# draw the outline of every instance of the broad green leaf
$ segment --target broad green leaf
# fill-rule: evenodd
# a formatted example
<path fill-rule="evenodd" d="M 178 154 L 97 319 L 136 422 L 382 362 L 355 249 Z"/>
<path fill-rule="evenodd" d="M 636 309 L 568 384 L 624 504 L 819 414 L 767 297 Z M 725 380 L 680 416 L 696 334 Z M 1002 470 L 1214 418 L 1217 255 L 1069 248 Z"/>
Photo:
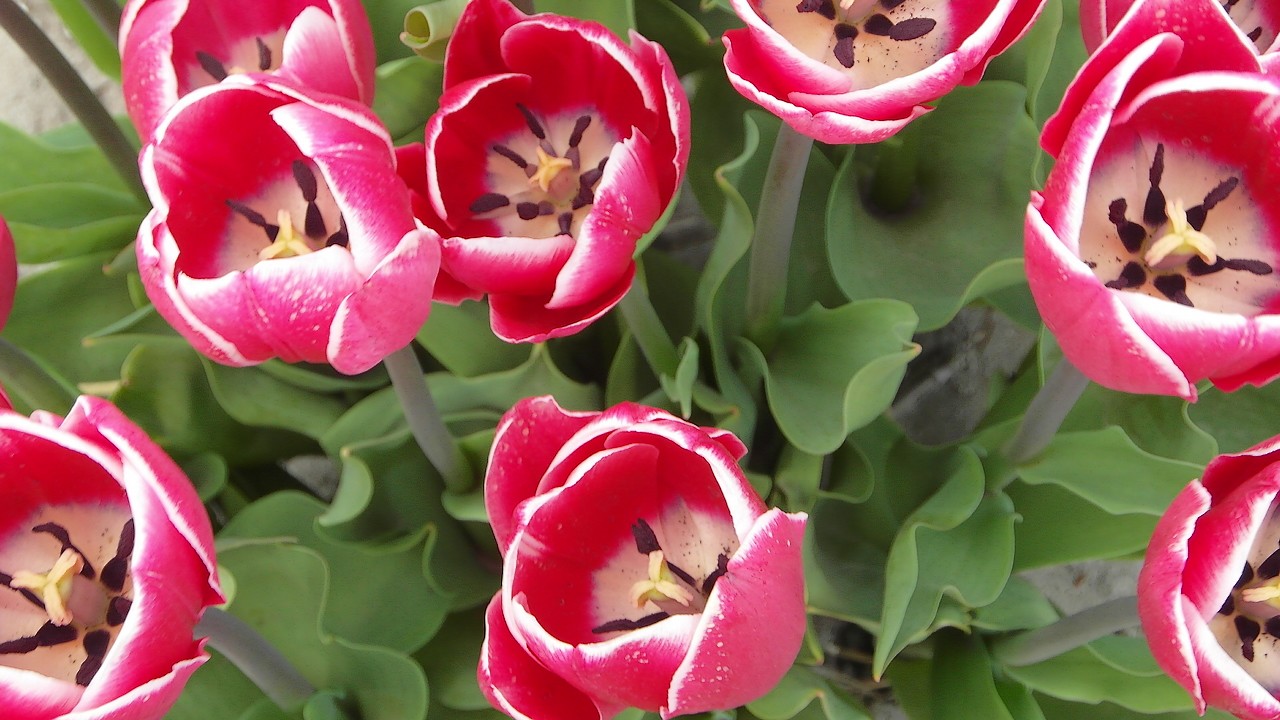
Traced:
<path fill-rule="evenodd" d="M 242 717 L 254 704 L 265 700 L 263 693 L 229 661 L 213 648 L 205 648 L 211 657 L 198 671 L 192 674 L 177 701 L 165 716 L 165 720 L 223 720 Z"/>
<path fill-rule="evenodd" d="M 296 492 L 280 492 L 268 496 L 252 504 L 236 515 L 221 531 L 219 538 L 288 538 L 318 554 L 327 566 L 331 583 L 324 608 L 323 625 L 325 629 L 353 642 L 386 647 L 410 654 L 425 645 L 440 627 L 448 610 L 449 599 L 434 589 L 421 572 L 426 547 L 424 531 L 382 544 L 359 544 L 338 542 L 317 532 L 315 523 L 327 508 L 312 497 Z"/>
<path fill-rule="evenodd" d="M 828 310 L 816 305 L 798 317 L 783 319 L 775 349 L 767 358 L 755 347 L 743 342 L 748 357 L 764 376 L 770 409 L 786 439 L 800 450 L 818 455 L 834 451 L 850 432 L 867 424 L 890 406 L 909 361 L 919 353 L 919 347 L 910 341 L 917 320 L 909 305 L 889 300 L 868 300 Z"/>
<path fill-rule="evenodd" d="M 428 119 L 437 108 L 442 89 L 443 75 L 443 66 L 413 55 L 386 63 L 377 68 L 376 81 L 376 90 L 373 109 L 386 127 L 390 136 L 400 144 L 423 141 L 423 130 Z"/>
<path fill-rule="evenodd" d="M 1187 405 L 1187 413 L 1196 426 L 1208 432 L 1219 443 L 1222 454 L 1239 452 L 1269 439 L 1277 433 L 1277 409 L 1280 405 L 1280 383 L 1273 382 L 1263 387 L 1245 386 L 1228 394 L 1212 387 L 1202 390 L 1198 402 Z"/>
<path fill-rule="evenodd" d="M 1194 709 L 1154 714 L 1135 711 L 1107 702 L 1088 704 L 1071 702 L 1046 695 L 1036 694 L 1036 700 L 1047 720 L 1081 720 L 1085 717 L 1089 720 L 1233 720 L 1234 716 L 1210 707 L 1202 717 Z"/>
<path fill-rule="evenodd" d="M 0 387 L 4 389 L 15 410 L 28 415 L 35 410 L 46 410 L 63 416 L 70 409 L 79 393 L 71 384 L 46 364 L 25 352 L 21 348 L 0 337 Z"/>
<path fill-rule="evenodd" d="M 199 355 L 185 343 L 140 343 L 127 357 L 121 369 L 121 383 L 111 397 L 112 401 L 168 452 L 179 455 L 214 452 L 234 465 L 249 465 L 276 462 L 313 448 L 302 436 L 287 431 L 250 427 L 238 422 L 224 411 L 211 389 Z"/>
<path fill-rule="evenodd" d="M 448 44 L 462 12 L 469 0 L 438 0 L 417 7 L 407 13 L 403 23 L 404 31 L 401 36 L 401 41 L 410 47 L 416 55 L 436 63 L 443 62 Z"/>
<path fill-rule="evenodd" d="M 373 38 L 376 50 L 376 61 L 381 66 L 397 59 L 413 57 L 412 50 L 400 40 L 400 34 L 403 30 L 405 15 L 413 8 L 430 0 L 362 0 L 373 34 Z"/>
<path fill-rule="evenodd" d="M 133 242 L 146 209 L 131 194 L 99 185 L 86 183 L 82 181 L 26 186 L 0 192 L 0 213 L 6 220 L 14 236 L 19 263 L 41 263 L 98 252 L 117 251 Z"/>
<path fill-rule="evenodd" d="M 346 700 L 345 693 L 330 691 L 321 691 L 309 698 L 302 710 L 303 720 L 359 720 L 359 718 L 354 718 L 345 710 Z"/>
<path fill-rule="evenodd" d="M 930 687 L 932 703 L 930 716 L 934 720 L 1014 720 L 996 688 L 991 663 L 985 648 L 978 638 L 963 635 L 957 631 L 939 632 L 933 645 L 934 654 Z"/>
<path fill-rule="evenodd" d="M 358 375 L 343 375 L 327 365 L 303 363 L 288 363 L 274 358 L 254 367 L 272 377 L 301 389 L 316 393 L 329 394 L 350 391 L 370 390 L 385 387 L 390 381 L 384 367 L 379 365 L 370 370 Z"/>
<path fill-rule="evenodd" d="M 229 470 L 226 460 L 216 453 L 210 452 L 204 452 L 183 460 L 179 463 L 183 471 L 190 480 L 202 502 L 208 503 L 224 490 L 228 482 Z"/>
<path fill-rule="evenodd" d="M 346 410 L 345 404 L 335 399 L 312 393 L 280 380 L 257 368 L 232 368 L 204 359 L 203 363 L 213 395 L 227 413 L 246 425 L 286 429 L 317 439 L 324 435 Z"/>
<path fill-rule="evenodd" d="M 635 7 L 637 30 L 644 36 L 661 44 L 670 57 L 678 73 L 682 76 L 692 72 L 719 63 L 722 46 L 718 37 L 713 39 L 697 19 L 671 0 L 642 0 Z"/>
<path fill-rule="evenodd" d="M 531 345 L 506 343 L 495 336 L 489 325 L 488 305 L 483 302 L 468 301 L 456 306 L 439 303 L 433 305 L 430 316 L 417 335 L 418 341 L 450 372 L 465 377 L 471 377 L 508 370 L 518 367 L 529 359 Z"/>
<path fill-rule="evenodd" d="M 1123 428 L 1129 439 L 1145 452 L 1161 457 L 1203 466 L 1219 452 L 1215 438 L 1192 422 L 1189 413 L 1198 413 L 1196 408 L 1180 398 L 1138 395 L 1116 392 L 1091 384 L 1064 422 L 1061 431 L 1065 433 L 1082 430 L 1095 430 L 1114 425 Z M 1222 420 L 1222 425 L 1230 424 L 1232 420 Z"/>
<path fill-rule="evenodd" d="M 433 701 L 454 710 L 482 710 L 490 707 L 478 684 L 476 670 L 485 633 L 485 606 L 449 615 L 440 630 L 424 648 L 415 655 L 425 670 L 432 689 Z"/>
<path fill-rule="evenodd" d="M 0 193 L 22 188 L 60 183 L 91 183 L 106 189 L 124 193 L 131 193 L 92 140 L 78 126 L 65 128 L 57 135 L 51 134 L 41 138 L 32 137 L 11 126 L 0 123 Z"/>
<path fill-rule="evenodd" d="M 871 720 L 868 711 L 857 699 L 835 687 L 819 676 L 810 668 L 798 665 L 792 667 L 773 689 L 763 697 L 747 705 L 747 709 L 760 720 L 788 720 L 792 718 L 801 718 L 817 720 Z"/>
<path fill-rule="evenodd" d="M 937 109 L 903 129 L 898 141 L 906 148 L 901 157 L 885 157 L 893 150 L 882 144 L 877 163 L 894 163 L 893 172 L 914 171 L 914 188 L 908 209 L 896 213 L 884 212 L 870 203 L 859 180 L 863 149 L 849 156 L 839 170 L 831 190 L 827 220 L 827 244 L 835 279 L 849 299 L 892 298 L 909 302 L 919 315 L 921 331 L 944 326 L 966 302 L 1021 280 L 1014 261 L 983 276 L 989 266 L 1021 256 L 1024 218 L 1030 184 L 1030 168 L 1036 152 L 1037 131 L 1025 112 L 1025 89 L 1015 83 L 995 81 L 955 90 L 939 102 Z"/>
<path fill-rule="evenodd" d="M 723 235 L 726 223 L 737 219 L 726 216 L 726 212 L 737 212 L 727 205 L 742 195 L 735 187 L 745 164 L 757 150 L 760 114 L 747 112 L 755 107 L 731 86 L 722 67 L 710 67 L 695 74 L 692 81 L 690 155 L 686 174 L 690 188 L 707 217 L 719 225 Z M 770 156 L 766 149 L 759 161 L 762 168 Z M 753 217 L 752 210 L 746 209 L 746 218 Z M 744 123 L 735 118 L 746 118 Z M 748 226 L 747 238 L 751 231 Z"/>
<path fill-rule="evenodd" d="M 910 720 L 932 720 L 931 684 L 932 678 L 932 661 L 903 657 L 896 661 L 886 672 L 887 680 L 895 698 Z"/>
<path fill-rule="evenodd" d="M 123 274 L 109 272 L 103 267 L 112 260 L 112 255 L 94 254 L 61 261 L 40 267 L 20 279 L 13 309 L 3 333 L 4 338 L 18 346 L 57 375 L 78 386 L 87 383 L 113 383 L 119 379 L 121 363 L 132 348 L 130 343 L 98 343 L 88 347 L 83 341 L 86 337 L 132 313 L 135 309 Z M 0 178 L 5 177 L 2 167 L 6 159 L 0 151 Z"/>
<path fill-rule="evenodd" d="M 423 720 L 428 706 L 426 678 L 420 666 L 406 655 L 388 648 L 356 643 L 331 633 L 324 605 L 329 598 L 332 578 L 326 560 L 317 552 L 301 545 L 266 540 L 255 543 L 240 543 L 219 549 L 219 561 L 236 576 L 238 591 L 228 610 L 253 627 L 277 648 L 319 689 L 345 692 L 363 720 Z"/>
<path fill-rule="evenodd" d="M 690 417 L 692 408 L 694 385 L 697 379 L 699 367 L 699 347 L 694 339 L 686 337 L 681 343 L 679 349 L 679 361 L 674 377 L 662 376 L 660 382 L 668 397 L 674 402 L 679 404 L 680 415 L 686 419 Z"/>
<path fill-rule="evenodd" d="M 1053 483 L 1065 488 L 1104 510 L 1115 515 L 1135 513 L 1161 515 L 1176 495 L 1193 479 L 1199 476 L 1203 468 L 1199 465 L 1157 457 L 1139 449 L 1119 427 L 1111 427 L 1104 430 L 1058 434 L 1041 455 L 1018 468 L 1020 480 L 1032 484 Z"/>
<path fill-rule="evenodd" d="M 1017 576 L 1012 576 L 1008 581 L 1001 593 L 993 602 L 975 610 L 972 623 L 974 627 L 989 631 L 1006 631 L 1041 627 L 1057 620 L 1059 615 L 1050 602 L 1033 584 Z"/>
<path fill-rule="evenodd" d="M 548 12 L 590 20 L 603 24 L 625 41 L 629 41 L 628 31 L 636 27 L 635 17 L 634 0 L 598 0 L 594 2 L 583 2 L 579 0 L 538 0 L 536 9 L 540 12 Z"/>
<path fill-rule="evenodd" d="M 1158 517 L 1147 514 L 1112 515 L 1071 492 L 1055 485 L 1034 486 L 1015 482 L 1006 489 L 1022 521 L 1015 526 L 1015 568 L 1020 570 L 1092 559 L 1115 559 L 1143 550 L 1147 545 Z"/>
<path fill-rule="evenodd" d="M 980 607 L 995 601 L 1005 585 L 1012 570 L 1014 511 L 1007 495 L 984 496 L 985 482 L 980 461 L 970 450 L 959 448 L 929 452 L 919 451 L 916 467 L 896 466 L 902 472 L 923 472 L 933 479 L 937 489 L 908 516 L 892 545 L 886 566 L 886 587 L 880 634 L 874 654 L 873 675 L 879 677 L 890 660 L 932 626 L 944 594 L 970 607 Z"/>
<path fill-rule="evenodd" d="M 81 47 L 87 56 L 100 71 L 109 77 L 118 81 L 121 75 L 121 60 L 113 37 L 109 36 L 88 10 L 85 3 L 78 0 L 49 0 L 51 6 L 55 9 L 65 28 Z"/>
<path fill-rule="evenodd" d="M 1191 699 L 1185 690 L 1162 673 L 1154 675 L 1142 674 L 1136 675 L 1120 671 L 1114 664 L 1103 661 L 1091 647 L 1085 646 L 1036 664 L 1020 667 L 1005 667 L 1004 672 L 1012 678 L 1038 692 L 1065 700 L 1088 703 L 1110 702 L 1141 713 L 1160 713 L 1186 710 L 1191 707 Z"/>

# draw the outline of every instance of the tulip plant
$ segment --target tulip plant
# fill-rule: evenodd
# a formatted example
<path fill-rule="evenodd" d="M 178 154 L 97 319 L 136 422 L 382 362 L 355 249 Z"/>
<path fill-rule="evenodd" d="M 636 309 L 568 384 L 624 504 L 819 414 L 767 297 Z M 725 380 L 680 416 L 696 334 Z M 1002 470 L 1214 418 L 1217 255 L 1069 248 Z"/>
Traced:
<path fill-rule="evenodd" d="M 0 125 L 0 718 L 20 720 L 667 720 L 1011 720 L 1280 718 L 1280 185 L 1280 2 L 1238 0 L 84 0 L 53 3 L 68 32 L 119 86 L 127 116 L 113 118 L 15 0 L 0 0 L 0 20 L 79 118 L 39 137 Z M 1069 615 L 1026 572 L 1076 562 L 1142 561 L 1136 586 Z"/>

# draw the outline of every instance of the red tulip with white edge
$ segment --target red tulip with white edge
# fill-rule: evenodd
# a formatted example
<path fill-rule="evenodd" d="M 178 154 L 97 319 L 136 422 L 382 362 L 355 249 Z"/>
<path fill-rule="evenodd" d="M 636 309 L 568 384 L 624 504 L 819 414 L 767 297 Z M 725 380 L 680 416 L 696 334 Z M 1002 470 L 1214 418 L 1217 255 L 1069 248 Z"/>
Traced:
<path fill-rule="evenodd" d="M 192 632 L 206 607 L 224 602 L 217 579 L 211 525 L 187 476 L 136 426 L 107 401 L 82 396 L 64 419 L 41 411 L 28 418 L 6 408 L 0 410 L 0 492 L 6 500 L 0 507 L 0 619 L 0 716 L 28 720 L 158 720 L 177 699 L 190 675 L 209 658 Z"/>
<path fill-rule="evenodd" d="M 602 412 L 565 412 L 548 396 L 520 401 L 499 423 L 485 482 L 486 507 L 504 560 L 502 589 L 490 604 L 479 672 L 481 687 L 493 705 L 513 717 L 534 720 L 601 720 L 631 705 L 665 717 L 737 707 L 765 695 L 782 677 L 798 653 L 806 625 L 801 550 L 807 515 L 765 508 L 736 462 L 747 450 L 737 438 L 724 430 L 698 427 L 657 409 L 626 403 Z"/>
<path fill-rule="evenodd" d="M 374 40 L 363 5 L 357 0 L 131 0 L 123 10 L 119 38 L 122 61 L 122 88 L 128 112 L 144 141 L 151 136 L 164 114 L 182 97 L 197 89 L 241 73 L 265 73 L 315 92 L 332 93 L 368 104 L 372 103 L 376 66 Z"/>

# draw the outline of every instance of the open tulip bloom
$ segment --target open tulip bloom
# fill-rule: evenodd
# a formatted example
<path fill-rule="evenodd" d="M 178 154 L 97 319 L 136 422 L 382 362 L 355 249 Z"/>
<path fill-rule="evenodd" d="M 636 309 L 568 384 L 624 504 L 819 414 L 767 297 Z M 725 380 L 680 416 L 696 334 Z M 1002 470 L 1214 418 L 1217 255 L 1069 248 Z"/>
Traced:
<path fill-rule="evenodd" d="M 1139 2 L 1070 85 L 1060 111 L 1047 123 L 1041 143 L 1057 160 L 1043 191 L 1034 194 L 1027 214 L 1026 257 L 1028 279 L 1041 314 L 1069 360 L 1096 383 L 1126 391 L 1196 398 L 1195 382 L 1207 378 L 1225 390 L 1267 382 L 1280 372 L 1280 318 L 1275 314 L 1280 277 L 1273 273 L 1280 256 L 1280 209 L 1273 194 L 1280 177 L 1274 158 L 1280 130 L 1280 86 L 1260 72 L 1259 60 L 1246 39 L 1212 0 L 1195 0 L 1172 6 L 1156 2 Z"/>
<path fill-rule="evenodd" d="M 960 84 L 977 84 L 991 59 L 1005 50 L 1028 29 L 1043 7 L 1043 0 L 1010 0 L 906 2 L 891 0 L 732 0 L 732 6 L 748 27 L 724 33 L 725 65 L 731 83 L 745 96 L 781 118 L 800 133 L 828 143 L 870 143 L 884 140 L 930 109 L 926 105 Z"/>
<path fill-rule="evenodd" d="M 127 108 L 143 139 L 150 137 L 168 109 L 189 92 L 238 73 L 265 73 L 316 91 L 333 93 L 366 103 L 372 102 L 374 87 L 374 46 L 364 7 L 355 0 L 131 0 L 123 10 L 119 40 L 123 66 L 122 83 Z"/>
<path fill-rule="evenodd" d="M 1190 692 L 1202 714 L 1207 704 L 1224 709 L 1246 720 L 1267 720 L 1280 715 L 1280 563 L 1280 439 L 1274 439 L 1244 452 L 1219 457 L 1177 497 L 1156 528 L 1139 580 L 1139 612 L 1154 656 L 1170 676 Z"/>
<path fill-rule="evenodd" d="M 624 403 L 602 413 L 566 412 L 550 396 L 521 401 L 498 426 L 485 483 L 486 506 L 504 559 L 503 588 L 489 606 L 480 669 L 481 686 L 492 703 L 514 717 L 536 720 L 607 719 L 630 705 L 659 713 L 664 717 L 734 707 L 759 697 L 779 680 L 798 652 L 805 627 L 801 547 L 806 515 L 765 509 L 735 462 L 747 450 L 731 433 L 694 426 L 659 410 Z"/>
<path fill-rule="evenodd" d="M 223 602 L 214 566 L 212 533 L 205 511 L 186 476 L 146 435 L 108 402 L 82 397 L 65 419 L 41 412 L 28 419 L 6 408 L 0 410 L 0 445 L 4 453 L 0 482 L 0 632 L 0 716 L 7 718 L 63 718 L 151 720 L 161 717 L 176 700 L 189 676 L 208 658 L 191 634 L 205 607 Z"/>
<path fill-rule="evenodd" d="M 550 15 L 525 16 L 504 0 L 475 0 L 468 4 L 449 43 L 440 109 L 426 125 L 424 170 L 404 174 L 425 199 L 420 205 L 424 221 L 444 237 L 439 300 L 455 302 L 488 294 L 493 332 L 509 342 L 540 341 L 577 332 L 616 305 L 631 286 L 637 242 L 658 222 L 679 188 L 688 155 L 689 113 L 686 96 L 662 47 L 633 34 L 629 47 L 599 24 Z M 419 156 L 423 149 L 410 148 L 405 153 Z"/>
<path fill-rule="evenodd" d="M 309 96 L 283 85 L 236 77 L 186 96 L 171 112 L 141 156 L 143 178 L 155 207 L 143 223 L 137 242 L 139 266 L 147 292 L 161 314 L 199 350 L 222 364 L 247 365 L 278 357 L 288 361 L 327 362 L 345 374 L 363 372 L 411 341 L 427 316 L 439 260 L 438 238 L 413 220 L 408 191 L 398 179 L 390 140 L 378 120 L 364 108 L 333 96 Z"/>
<path fill-rule="evenodd" d="M 1280 27 L 1280 6 L 1268 0 L 1223 0 L 1220 4 L 1226 14 L 1260 53 L 1269 55 L 1277 49 L 1278 31 Z M 1082 35 L 1087 49 L 1091 52 L 1097 48 L 1134 3 L 1134 0 L 1083 0 L 1080 4 L 1080 21 Z M 1274 62 L 1280 59 L 1264 57 L 1263 62 Z"/>

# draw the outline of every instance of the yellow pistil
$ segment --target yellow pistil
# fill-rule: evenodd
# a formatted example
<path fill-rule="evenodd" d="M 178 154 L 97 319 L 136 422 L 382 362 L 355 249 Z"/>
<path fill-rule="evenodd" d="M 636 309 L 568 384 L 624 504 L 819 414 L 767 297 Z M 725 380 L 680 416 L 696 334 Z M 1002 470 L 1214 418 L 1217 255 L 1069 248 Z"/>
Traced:
<path fill-rule="evenodd" d="M 1264 584 L 1253 587 L 1247 588 L 1241 591 L 1241 598 L 1247 602 L 1265 602 L 1280 609 L 1280 576 L 1268 581 Z"/>
<path fill-rule="evenodd" d="M 537 158 L 537 169 L 529 179 L 530 184 L 538 186 L 545 192 L 550 192 L 552 184 L 561 172 L 572 167 L 572 163 L 569 159 L 548 154 L 539 146 L 536 150 Z"/>
<path fill-rule="evenodd" d="M 1205 234 L 1192 228 L 1188 222 L 1185 210 L 1181 199 L 1165 203 L 1169 224 L 1169 232 L 1152 244 L 1143 259 L 1150 268 L 1165 269 L 1160 265 L 1172 257 L 1171 266 L 1185 262 L 1193 255 L 1198 255 L 1207 265 L 1213 265 L 1217 259 L 1215 243 Z"/>
<path fill-rule="evenodd" d="M 291 215 L 287 210 L 281 209 L 277 215 L 277 222 L 279 230 L 275 239 L 270 245 L 259 252 L 259 260 L 266 260 L 304 255 L 313 252 L 312 247 L 297 232 L 292 223 Z"/>
<path fill-rule="evenodd" d="M 672 600 L 688 608 L 694 596 L 685 588 L 678 584 L 666 562 L 662 550 L 656 550 L 648 553 L 648 579 L 635 583 L 631 589 L 632 600 L 637 608 L 642 608 L 650 600 L 656 602 Z"/>
<path fill-rule="evenodd" d="M 84 559 L 72 549 L 65 549 L 48 572 L 43 574 L 26 571 L 19 571 L 14 574 L 9 584 L 11 588 L 31 590 L 39 596 L 52 623 L 58 626 L 65 626 L 72 622 L 73 615 L 66 605 L 71 593 L 74 578 L 84 566 Z"/>

